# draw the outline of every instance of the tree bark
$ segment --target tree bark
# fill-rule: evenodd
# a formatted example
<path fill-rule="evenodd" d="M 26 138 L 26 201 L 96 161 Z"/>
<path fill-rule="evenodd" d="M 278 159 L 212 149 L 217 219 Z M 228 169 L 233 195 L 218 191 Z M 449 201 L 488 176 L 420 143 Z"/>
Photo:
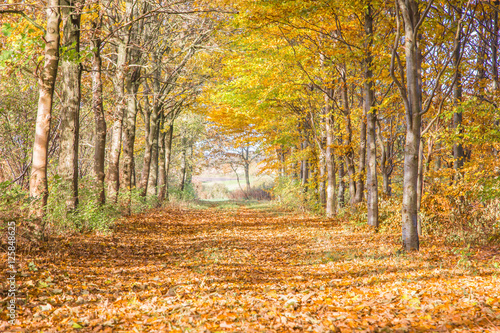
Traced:
<path fill-rule="evenodd" d="M 326 138 L 325 161 L 327 174 L 326 191 L 326 214 L 329 218 L 333 217 L 336 213 L 336 202 L 335 189 L 336 185 L 335 168 L 335 164 L 333 147 L 334 143 L 334 119 L 331 113 L 331 109 L 329 101 L 324 101 L 327 102 L 326 106 L 327 108 L 325 113 L 327 117 L 326 118 L 325 128 L 326 130 Z"/>
<path fill-rule="evenodd" d="M 338 194 L 338 207 L 341 208 L 345 207 L 345 190 L 346 188 L 345 183 L 343 177 L 345 176 L 344 163 L 340 161 L 338 171 L 339 169 L 339 176 L 338 174 L 339 179 Z"/>
<path fill-rule="evenodd" d="M 79 120 L 81 93 L 81 74 L 82 70 L 80 62 L 80 13 L 82 4 L 78 1 L 68 0 L 61 0 L 61 9 L 63 24 L 62 48 L 66 48 L 61 60 L 62 86 L 62 93 L 61 128 L 58 172 L 61 177 L 61 184 L 63 189 L 66 193 L 66 207 L 67 211 L 72 211 L 76 209 L 78 204 L 78 156 L 79 134 Z"/>
<path fill-rule="evenodd" d="M 155 108 L 151 108 L 149 101 L 149 96 L 144 96 L 145 104 L 143 109 L 143 113 L 145 126 L 145 149 L 143 159 L 143 163 L 140 180 L 137 187 L 141 190 L 140 194 L 144 197 L 147 193 L 148 187 L 148 182 L 151 163 L 152 151 L 153 144 L 155 136 L 157 115 Z M 145 91 L 148 95 L 150 92 L 146 84 Z"/>
<path fill-rule="evenodd" d="M 165 117 L 162 112 L 160 115 L 160 125 L 158 129 L 159 131 L 158 147 L 159 155 L 158 159 L 159 164 L 158 169 L 158 202 L 160 206 L 164 199 L 165 195 L 164 189 L 166 184 L 166 176 L 165 153 L 165 144 L 166 132 L 163 130 Z"/>
<path fill-rule="evenodd" d="M 116 108 L 114 114 L 115 119 L 112 126 L 112 132 L 110 152 L 110 159 L 108 169 L 108 192 L 109 198 L 112 203 L 116 203 L 120 186 L 119 165 L 121 151 L 123 124 L 124 115 L 126 110 L 125 80 L 126 74 L 126 66 L 128 58 L 128 42 L 129 36 L 127 34 L 118 40 L 116 73 L 113 81 L 116 98 Z"/>
<path fill-rule="evenodd" d="M 492 69 L 493 89 L 496 94 L 500 91 L 500 83 L 498 69 L 498 58 L 499 36 L 499 12 L 500 8 L 499 7 L 500 1 L 495 0 L 493 9 L 494 13 L 493 22 L 493 26 L 492 47 L 491 45 L 492 53 Z"/>
<path fill-rule="evenodd" d="M 366 164 L 367 142 L 367 124 L 365 121 L 367 118 L 367 111 L 365 105 L 368 103 L 363 99 L 363 116 L 360 123 L 360 144 L 358 152 L 359 153 L 358 168 L 358 174 L 356 175 L 356 179 L 355 194 L 354 198 L 353 203 L 356 204 L 363 202 L 364 198 L 364 194 L 366 171 Z M 366 98 L 366 90 L 364 93 Z"/>
<path fill-rule="evenodd" d="M 373 21 L 371 4 L 369 1 L 365 14 L 365 32 L 367 40 L 365 52 L 365 79 L 363 87 L 364 91 L 364 109 L 367 121 L 367 142 L 368 148 L 367 157 L 368 161 L 367 174 L 367 221 L 369 225 L 375 228 L 379 227 L 378 214 L 378 183 L 377 176 L 376 153 L 376 110 L 373 106 L 374 101 L 374 97 L 372 65 L 372 56 L 371 49 L 373 45 L 372 39 L 373 33 Z"/>
<path fill-rule="evenodd" d="M 98 201 L 99 205 L 103 205 L 105 202 L 105 187 L 104 183 L 105 179 L 105 156 L 106 134 L 107 128 L 104 113 L 102 95 L 101 56 L 100 57 L 101 39 L 98 37 L 100 26 L 101 25 L 94 22 L 93 25 L 94 34 L 92 40 L 93 51 L 92 52 L 92 107 L 94 115 L 95 124 L 94 151 L 94 176 L 95 174 L 98 190 Z"/>
<path fill-rule="evenodd" d="M 462 76 L 461 71 L 459 67 L 461 55 L 461 33 L 459 33 L 457 39 L 455 39 L 455 50 L 453 56 L 453 64 L 455 68 L 455 83 L 453 88 L 453 92 L 454 98 L 453 102 L 455 110 L 453 117 L 453 127 L 458 134 L 458 142 L 455 142 L 453 146 L 454 168 L 457 171 L 463 168 L 464 160 L 464 150 L 462 142 L 462 135 L 463 131 L 462 127 L 463 115 L 460 105 L 462 101 Z M 459 9 L 459 16 L 463 15 L 461 9 Z"/>
<path fill-rule="evenodd" d="M 187 150 L 186 152 L 187 149 L 186 144 L 187 146 L 187 142 L 186 138 L 182 138 L 182 158 L 181 163 L 182 161 L 181 168 L 181 177 L 180 190 L 181 192 L 184 191 L 185 187 L 186 176 L 187 166 L 187 156 L 186 158 Z"/>
<path fill-rule="evenodd" d="M 309 166 L 308 164 L 309 156 L 307 155 L 302 159 L 301 164 L 301 184 L 304 189 L 304 191 L 307 191 L 306 186 L 308 182 L 309 176 Z M 302 143 L 303 151 L 308 149 L 308 142 L 307 137 Z"/>
<path fill-rule="evenodd" d="M 345 162 L 347 167 L 347 171 L 349 178 L 349 186 L 350 204 L 353 205 L 355 204 L 356 185 L 355 180 L 356 173 L 354 163 L 354 154 L 353 150 L 351 146 L 352 140 L 352 130 L 350 114 L 348 112 L 345 116 L 347 135 L 347 140 L 346 144 L 348 145 L 347 152 L 345 156 Z"/>
<path fill-rule="evenodd" d="M 127 79 L 127 105 L 126 112 L 123 118 L 123 158 L 122 189 L 127 193 L 125 206 L 127 214 L 130 214 L 131 207 L 130 206 L 130 195 L 133 188 L 132 183 L 134 159 L 135 130 L 137 111 L 137 104 L 136 97 L 138 89 L 138 82 L 133 78 L 137 75 L 131 75 L 134 76 Z M 141 69 L 135 69 L 135 71 L 139 71 Z"/>
<path fill-rule="evenodd" d="M 421 100 L 422 90 L 420 74 L 418 63 L 419 55 L 416 26 L 420 19 L 418 8 L 418 3 L 414 0 L 397 0 L 404 22 L 405 42 L 406 76 L 406 96 L 405 100 L 406 126 L 406 136 L 404 156 L 403 179 L 402 227 L 403 248 L 407 251 L 419 250 L 419 240 L 417 226 L 418 215 L 417 204 L 417 184 L 421 126 L 422 98 Z"/>
<path fill-rule="evenodd" d="M 326 203 L 326 186 L 325 188 L 326 183 L 325 179 L 326 179 L 327 170 L 326 169 L 325 157 L 323 154 L 320 156 L 319 169 L 319 199 L 322 206 L 323 208 Z"/>
<path fill-rule="evenodd" d="M 423 149 L 423 145 L 422 138 L 419 146 L 418 163 L 417 189 L 417 214 L 420 210 L 423 191 L 424 181 L 424 164 Z M 418 236 L 422 236 L 422 225 L 420 216 L 418 216 L 417 219 L 417 228 Z"/>
<path fill-rule="evenodd" d="M 59 56 L 59 48 L 60 38 L 59 33 L 60 15 L 59 0 L 49 0 L 47 3 L 47 24 L 45 38 L 46 42 L 44 52 L 44 65 L 39 77 L 39 95 L 34 145 L 33 148 L 32 167 L 30 179 L 30 197 L 40 199 L 34 205 L 34 214 L 38 217 L 43 217 L 48 198 L 47 177 L 47 160 L 53 99 L 54 88 L 57 75 Z"/>
<path fill-rule="evenodd" d="M 249 154 L 249 148 L 247 145 L 244 150 L 243 162 L 244 164 L 244 171 L 245 177 L 246 187 L 247 195 L 249 192 L 251 187 L 250 184 L 250 180 L 249 169 L 250 165 Z"/>
<path fill-rule="evenodd" d="M 380 137 L 379 143 L 381 150 L 381 168 L 383 180 L 383 192 L 386 197 L 390 197 L 392 194 L 391 184 L 391 180 L 390 176 L 394 167 L 390 161 L 390 157 L 392 153 L 392 149 L 390 143 L 387 141 L 383 141 Z"/>
<path fill-rule="evenodd" d="M 169 173 L 170 167 L 171 154 L 171 150 L 173 135 L 173 119 L 167 127 L 167 131 L 166 131 L 164 144 L 165 154 L 164 162 L 165 166 L 165 175 L 162 181 L 164 185 L 159 188 L 159 195 L 158 195 L 160 202 L 162 202 L 169 199 L 168 194 L 169 185 L 168 180 Z"/>
<path fill-rule="evenodd" d="M 158 167 L 159 153 L 159 130 L 158 132 L 160 118 L 156 116 L 154 120 L 155 120 L 154 128 L 151 129 L 151 133 L 154 130 L 155 137 L 153 139 L 152 148 L 151 148 L 150 169 L 147 188 L 148 188 L 147 193 L 148 195 L 153 196 L 157 194 Z"/>

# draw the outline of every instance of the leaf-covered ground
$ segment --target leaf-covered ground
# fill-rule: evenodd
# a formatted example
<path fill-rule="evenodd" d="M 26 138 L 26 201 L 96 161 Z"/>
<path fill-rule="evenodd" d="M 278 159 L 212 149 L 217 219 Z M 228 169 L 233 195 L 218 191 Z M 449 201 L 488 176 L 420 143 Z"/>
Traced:
<path fill-rule="evenodd" d="M 54 241 L 36 254 L 21 256 L 22 274 L 18 279 L 20 301 L 19 310 L 20 330 L 35 332 L 69 331 L 124 332 L 217 332 L 332 332 L 379 331 L 498 332 L 500 327 L 500 253 L 491 249 L 477 250 L 455 249 L 441 245 L 435 240 L 423 239 L 421 253 L 408 255 L 400 252 L 399 235 L 374 234 L 363 228 L 356 229 L 343 223 L 285 213 L 245 208 L 223 209 L 213 208 L 188 210 L 172 209 L 158 210 L 119 221 L 114 234 L 81 236 Z M 16 330 L 1 321 L 0 331 Z M 6 320 L 6 306 L 2 306 L 1 320 Z M 6 305 L 7 295 L 3 291 L 1 301 Z"/>

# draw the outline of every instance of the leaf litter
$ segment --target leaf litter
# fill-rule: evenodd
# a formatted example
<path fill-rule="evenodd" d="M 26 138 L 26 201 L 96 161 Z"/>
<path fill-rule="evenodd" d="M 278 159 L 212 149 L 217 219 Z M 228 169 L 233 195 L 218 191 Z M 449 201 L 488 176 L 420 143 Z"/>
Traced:
<path fill-rule="evenodd" d="M 374 232 L 362 227 L 352 227 L 342 221 L 239 207 L 235 210 L 207 209 L 160 209 L 121 220 L 112 235 L 81 235 L 66 239 L 57 239 L 35 253 L 21 255 L 18 282 L 18 326 L 8 326 L 6 307 L 2 306 L 0 331 L 52 332 L 63 331 L 108 332 L 337 332 L 498 332 L 500 327 L 500 252 L 490 249 L 474 249 L 458 250 L 446 246 L 438 239 L 424 238 L 420 253 L 406 254 L 400 252 L 400 235 Z M 9 300 L 5 290 L 0 300 L 5 306 Z"/>

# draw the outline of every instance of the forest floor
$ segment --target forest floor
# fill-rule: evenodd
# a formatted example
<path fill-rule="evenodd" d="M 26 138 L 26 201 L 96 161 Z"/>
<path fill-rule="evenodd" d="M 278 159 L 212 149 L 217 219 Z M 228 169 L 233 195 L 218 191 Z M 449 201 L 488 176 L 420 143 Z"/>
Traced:
<path fill-rule="evenodd" d="M 376 234 L 365 228 L 346 223 L 256 207 L 235 206 L 223 208 L 211 203 L 202 209 L 159 209 L 118 221 L 113 233 L 85 235 L 55 239 L 34 253 L 20 255 L 21 267 L 18 279 L 18 317 L 21 326 L 9 327 L 6 321 L 7 283 L 2 282 L 0 331 L 54 332 L 59 331 L 104 332 L 283 332 L 350 332 L 354 331 L 381 332 L 500 332 L 500 251 L 492 249 L 457 249 L 443 245 L 438 239 L 423 238 L 420 253 L 409 254 L 401 253 L 400 236 L 396 234 Z"/>

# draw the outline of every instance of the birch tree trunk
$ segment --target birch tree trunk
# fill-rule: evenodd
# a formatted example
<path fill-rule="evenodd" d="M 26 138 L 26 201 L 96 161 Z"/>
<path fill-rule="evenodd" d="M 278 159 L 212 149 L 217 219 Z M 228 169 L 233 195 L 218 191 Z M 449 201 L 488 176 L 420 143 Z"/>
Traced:
<path fill-rule="evenodd" d="M 57 75 L 59 56 L 59 48 L 60 38 L 59 33 L 60 15 L 59 0 L 48 0 L 47 5 L 46 17 L 47 23 L 45 38 L 46 42 L 44 52 L 44 65 L 39 76 L 39 95 L 34 144 L 33 149 L 32 166 L 30 180 L 30 197 L 38 199 L 34 204 L 34 214 L 38 217 L 43 217 L 48 198 L 47 177 L 47 159 L 49 140 L 54 87 Z"/>
<path fill-rule="evenodd" d="M 61 0 L 61 9 L 63 24 L 63 30 L 62 45 L 65 49 L 61 62 L 62 84 L 62 98 L 60 147 L 58 172 L 61 177 L 62 186 L 64 191 L 67 192 L 66 203 L 66 207 L 67 211 L 72 211 L 76 209 L 78 204 L 78 156 L 79 134 L 79 120 L 81 93 L 81 80 L 80 47 L 80 13 L 82 5 L 80 1 L 66 0 Z"/>

